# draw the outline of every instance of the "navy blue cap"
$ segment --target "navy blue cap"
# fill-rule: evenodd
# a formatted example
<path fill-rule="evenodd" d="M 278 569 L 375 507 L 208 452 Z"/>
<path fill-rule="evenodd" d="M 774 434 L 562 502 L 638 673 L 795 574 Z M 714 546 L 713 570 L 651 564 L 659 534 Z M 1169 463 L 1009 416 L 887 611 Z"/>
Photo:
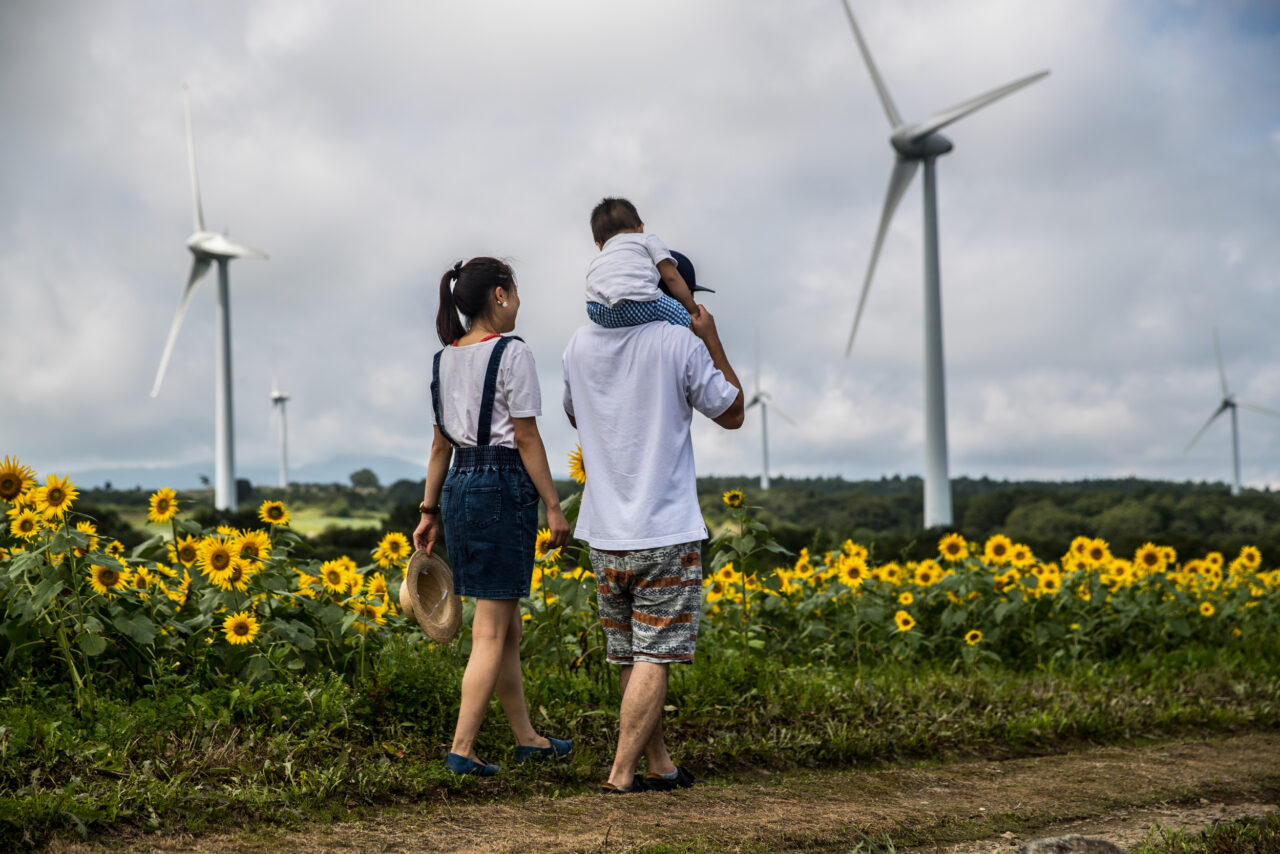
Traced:
<path fill-rule="evenodd" d="M 672 250 L 671 255 L 676 264 L 678 270 L 691 292 L 705 291 L 715 293 L 713 289 L 708 288 L 697 285 L 695 269 L 690 259 L 682 253 Z M 665 285 L 660 283 L 661 289 L 670 296 Z"/>

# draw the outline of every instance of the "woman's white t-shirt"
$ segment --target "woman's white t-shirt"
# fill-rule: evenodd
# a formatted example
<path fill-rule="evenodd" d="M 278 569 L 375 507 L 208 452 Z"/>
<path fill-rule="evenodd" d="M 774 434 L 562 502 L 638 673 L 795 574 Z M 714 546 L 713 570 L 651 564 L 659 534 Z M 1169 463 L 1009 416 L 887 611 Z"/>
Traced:
<path fill-rule="evenodd" d="M 445 347 L 440 357 L 439 378 L 440 404 L 444 431 L 459 445 L 472 446 L 477 444 L 478 423 L 485 377 L 491 354 L 499 339 L 494 338 L 477 344 Z M 513 417 L 537 417 L 541 415 L 540 389 L 534 358 L 530 347 L 522 341 L 512 339 L 503 352 L 497 376 L 491 422 L 489 444 L 516 448 Z M 431 409 L 432 424 L 438 424 L 434 405 Z"/>

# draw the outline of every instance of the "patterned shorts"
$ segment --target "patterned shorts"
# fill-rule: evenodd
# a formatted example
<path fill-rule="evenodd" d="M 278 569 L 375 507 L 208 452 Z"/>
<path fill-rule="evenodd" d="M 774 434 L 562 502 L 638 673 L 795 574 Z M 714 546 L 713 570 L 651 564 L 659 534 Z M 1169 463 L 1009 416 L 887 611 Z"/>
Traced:
<path fill-rule="evenodd" d="M 637 551 L 622 556 L 591 549 L 590 556 L 597 580 L 599 611 L 607 642 L 607 658 L 611 663 L 625 665 L 638 661 L 657 663 L 689 663 L 693 662 L 702 598 L 701 541 Z"/>
<path fill-rule="evenodd" d="M 602 327 L 613 328 L 642 325 L 649 322 L 662 321 L 686 327 L 691 325 L 690 315 L 680 303 L 672 297 L 665 295 L 653 300 L 641 302 L 622 300 L 612 307 L 592 302 L 587 302 L 587 313 L 589 320 Z"/>

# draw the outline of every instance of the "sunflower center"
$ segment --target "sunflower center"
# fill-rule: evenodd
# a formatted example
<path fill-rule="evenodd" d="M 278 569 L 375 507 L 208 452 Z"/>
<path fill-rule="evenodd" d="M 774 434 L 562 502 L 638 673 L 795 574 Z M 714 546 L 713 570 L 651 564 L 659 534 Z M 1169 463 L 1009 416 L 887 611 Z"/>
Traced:
<path fill-rule="evenodd" d="M 60 506 L 65 499 L 65 492 L 57 488 L 51 488 L 46 493 L 46 502 L 52 506 Z"/>
<path fill-rule="evenodd" d="M 220 551 L 215 553 L 211 556 L 210 563 L 215 569 L 220 571 L 226 568 L 230 562 L 230 555 Z"/>
<path fill-rule="evenodd" d="M 268 517 L 273 520 L 279 520 L 283 515 L 282 508 L 276 507 L 270 507 L 267 511 Z"/>
<path fill-rule="evenodd" d="M 235 635 L 242 637 L 249 634 L 249 626 L 247 621 L 240 621 L 233 625 L 232 630 Z"/>
<path fill-rule="evenodd" d="M 105 569 L 101 574 L 100 579 L 104 587 L 113 587 L 118 583 L 120 576 L 118 572 L 110 569 Z"/>
<path fill-rule="evenodd" d="M 180 560 L 185 563 L 190 563 L 195 559 L 196 555 L 194 547 L 190 546 L 183 546 L 178 553 Z"/>
<path fill-rule="evenodd" d="M 255 544 L 247 543 L 241 546 L 241 556 L 244 557 L 246 556 L 256 558 L 259 556 L 259 552 L 258 548 Z"/>

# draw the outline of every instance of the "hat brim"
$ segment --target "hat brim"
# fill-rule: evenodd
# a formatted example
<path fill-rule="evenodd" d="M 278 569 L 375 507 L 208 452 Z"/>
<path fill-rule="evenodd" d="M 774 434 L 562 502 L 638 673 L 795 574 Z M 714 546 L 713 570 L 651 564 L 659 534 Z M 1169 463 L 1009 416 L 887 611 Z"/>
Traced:
<path fill-rule="evenodd" d="M 438 643 L 448 643 L 455 637 L 461 624 L 462 612 L 460 599 L 455 593 L 452 573 L 447 563 L 435 554 L 416 549 L 409 560 L 400 589 L 402 609 L 407 617 L 411 615 L 425 633 Z"/>

